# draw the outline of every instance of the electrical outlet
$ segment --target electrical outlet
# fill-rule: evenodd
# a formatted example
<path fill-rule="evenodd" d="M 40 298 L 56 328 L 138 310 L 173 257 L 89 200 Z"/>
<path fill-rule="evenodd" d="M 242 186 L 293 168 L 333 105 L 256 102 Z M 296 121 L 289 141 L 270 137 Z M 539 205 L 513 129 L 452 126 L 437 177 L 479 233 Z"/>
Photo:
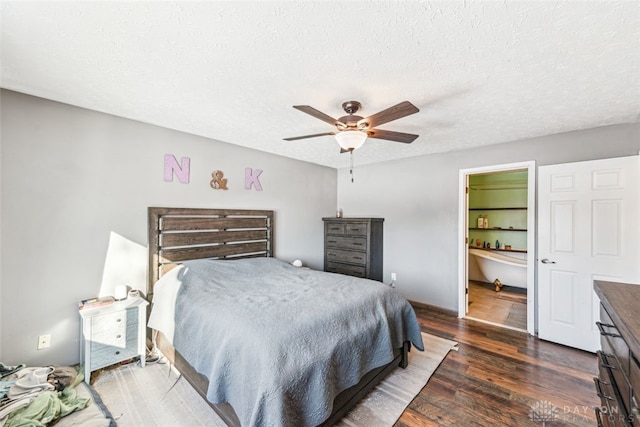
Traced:
<path fill-rule="evenodd" d="M 397 277 L 395 272 L 392 272 L 391 275 L 391 279 L 394 283 L 397 279 Z"/>
<path fill-rule="evenodd" d="M 52 335 L 48 334 L 47 335 L 43 335 L 39 336 L 38 341 L 37 350 L 41 350 L 50 347 L 51 336 Z"/>

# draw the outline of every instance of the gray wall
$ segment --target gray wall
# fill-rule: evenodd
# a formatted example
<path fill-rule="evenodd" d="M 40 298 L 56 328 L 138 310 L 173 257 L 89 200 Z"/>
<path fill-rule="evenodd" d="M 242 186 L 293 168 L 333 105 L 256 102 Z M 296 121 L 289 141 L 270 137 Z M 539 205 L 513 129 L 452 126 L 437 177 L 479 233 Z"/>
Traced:
<path fill-rule="evenodd" d="M 79 361 L 77 300 L 97 295 L 100 289 L 110 232 L 146 247 L 146 214 L 148 206 L 272 209 L 276 211 L 275 256 L 288 261 L 299 258 L 312 268 L 323 268 L 323 216 L 334 214 L 336 205 L 336 169 L 323 167 L 83 109 L 3 90 L 1 94 L 1 226 L 2 231 L 0 323 L 1 361 L 10 364 L 71 364 Z M 163 182 L 165 152 L 191 159 L 191 183 Z M 244 190 L 244 167 L 262 169 L 262 192 Z M 230 191 L 213 190 L 210 186 L 211 171 L 221 169 L 229 180 Z M 36 351 L 37 339 L 40 334 L 52 334 L 51 349 Z"/>
<path fill-rule="evenodd" d="M 345 216 L 373 216 L 384 217 L 384 281 L 390 281 L 391 272 L 397 273 L 397 289 L 409 299 L 457 311 L 458 252 L 458 206 L 459 170 L 463 169 L 535 160 L 537 166 L 639 154 L 640 148 L 640 124 L 629 124 L 605 127 L 548 136 L 475 149 L 431 155 L 367 166 L 358 167 L 356 155 L 355 183 L 351 184 L 348 169 L 340 169 L 338 175 L 338 206 L 342 208 Z M 414 143 L 428 143 L 428 138 L 419 138 Z"/>

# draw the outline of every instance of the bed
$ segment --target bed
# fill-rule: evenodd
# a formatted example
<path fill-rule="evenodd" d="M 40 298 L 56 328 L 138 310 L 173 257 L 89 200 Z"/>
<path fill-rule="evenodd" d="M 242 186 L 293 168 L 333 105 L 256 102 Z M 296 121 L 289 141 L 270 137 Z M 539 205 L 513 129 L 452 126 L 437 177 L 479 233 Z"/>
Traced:
<path fill-rule="evenodd" d="M 419 326 L 411 306 L 392 289 L 378 282 L 296 267 L 273 257 L 273 211 L 164 208 L 149 208 L 149 282 L 148 297 L 154 301 L 149 321 L 156 345 L 172 362 L 228 425 L 333 425 L 396 366 L 407 367 L 410 346 L 423 350 Z"/>

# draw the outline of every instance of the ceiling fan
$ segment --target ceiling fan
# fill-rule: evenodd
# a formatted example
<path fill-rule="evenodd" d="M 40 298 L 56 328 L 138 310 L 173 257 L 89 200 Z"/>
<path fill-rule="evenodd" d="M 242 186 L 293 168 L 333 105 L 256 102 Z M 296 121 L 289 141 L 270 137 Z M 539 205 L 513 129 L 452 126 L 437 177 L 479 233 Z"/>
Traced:
<path fill-rule="evenodd" d="M 352 152 L 363 145 L 367 137 L 403 143 L 412 143 L 419 135 L 376 129 L 375 127 L 406 116 L 419 112 L 418 108 L 408 101 L 405 101 L 365 118 L 356 114 L 361 107 L 360 103 L 356 101 L 343 102 L 342 107 L 347 114 L 337 119 L 331 117 L 308 105 L 292 106 L 297 109 L 334 126 L 337 130 L 333 131 L 283 139 L 287 141 L 291 141 L 328 135 L 334 135 L 341 148 L 341 152 Z"/>

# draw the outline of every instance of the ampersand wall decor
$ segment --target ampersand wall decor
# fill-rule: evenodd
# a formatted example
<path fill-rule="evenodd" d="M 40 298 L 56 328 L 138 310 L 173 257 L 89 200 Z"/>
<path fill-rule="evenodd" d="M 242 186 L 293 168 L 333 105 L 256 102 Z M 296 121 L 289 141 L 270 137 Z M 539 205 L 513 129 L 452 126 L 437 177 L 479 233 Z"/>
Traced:
<path fill-rule="evenodd" d="M 222 171 L 216 170 L 217 171 L 213 171 L 211 175 L 213 179 L 210 181 L 210 185 L 213 189 L 217 189 L 228 190 L 227 183 L 227 179 L 222 177 L 225 175 Z"/>

